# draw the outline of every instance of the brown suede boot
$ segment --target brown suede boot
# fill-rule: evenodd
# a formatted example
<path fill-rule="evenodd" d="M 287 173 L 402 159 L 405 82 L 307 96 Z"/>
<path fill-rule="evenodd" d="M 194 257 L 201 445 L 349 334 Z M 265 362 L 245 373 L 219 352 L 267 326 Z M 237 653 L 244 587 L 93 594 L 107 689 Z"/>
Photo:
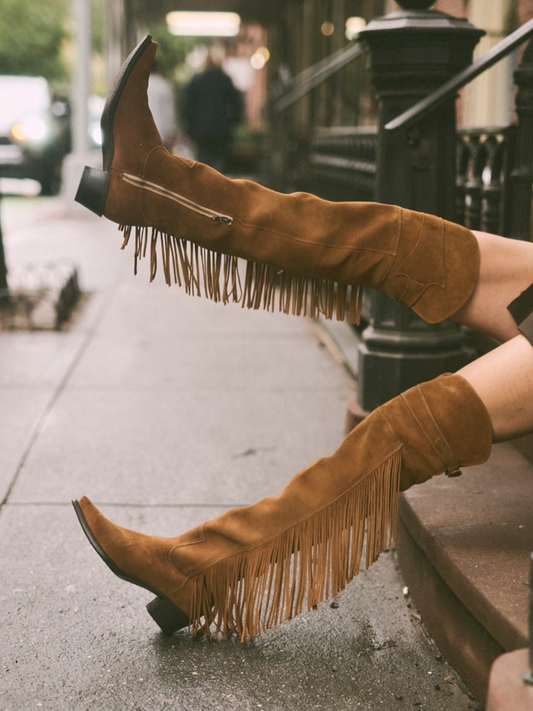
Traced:
<path fill-rule="evenodd" d="M 231 180 L 205 165 L 170 155 L 164 147 L 149 110 L 147 95 L 148 79 L 157 44 L 146 37 L 126 61 L 107 101 L 102 120 L 103 137 L 103 171 L 86 167 L 75 200 L 118 223 L 125 234 L 124 247 L 134 226 L 135 240 L 135 263 L 149 252 L 153 279 L 157 268 L 157 242 L 166 282 L 184 285 L 190 294 L 203 294 L 216 301 L 236 301 L 249 308 L 279 309 L 287 313 L 318 315 L 344 320 L 347 310 L 350 321 L 358 322 L 363 285 L 377 289 L 409 306 L 422 318 L 434 324 L 452 315 L 466 302 L 475 287 L 479 269 L 479 250 L 476 238 L 469 230 L 436 217 L 377 203 L 332 203 L 304 193 L 283 195 L 246 180 Z M 241 278 L 239 260 L 246 261 L 246 270 Z"/>
<path fill-rule="evenodd" d="M 164 632 L 170 633 L 189 624 L 194 636 L 201 632 L 216 636 L 236 633 L 244 640 L 301 612 L 307 598 L 307 609 L 340 591 L 358 572 L 365 542 L 367 568 L 396 536 L 398 492 L 444 471 L 457 475 L 460 466 L 483 463 L 489 457 L 492 441 L 491 423 L 484 405 L 467 381 L 457 375 L 446 375 L 413 388 L 376 410 L 351 432 L 332 456 L 323 458 L 296 474 L 278 496 L 265 499 L 255 505 L 234 509 L 175 538 L 153 537 L 125 529 L 107 520 L 86 497 L 73 502 L 81 524 L 92 545 L 117 576 L 153 591 L 158 596 L 147 608 Z"/>

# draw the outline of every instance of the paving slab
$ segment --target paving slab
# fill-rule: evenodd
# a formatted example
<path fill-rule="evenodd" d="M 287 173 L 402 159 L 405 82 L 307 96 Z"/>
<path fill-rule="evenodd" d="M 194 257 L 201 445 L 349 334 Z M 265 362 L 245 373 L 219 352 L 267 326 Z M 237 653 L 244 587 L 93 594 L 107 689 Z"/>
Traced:
<path fill-rule="evenodd" d="M 414 487 L 406 494 L 402 513 L 404 521 L 425 553 L 444 579 L 471 612 L 507 651 L 524 645 L 528 635 L 529 588 L 528 583 L 530 555 L 533 548 L 533 516 L 531 484 L 531 467 L 510 444 L 494 445 L 491 457 L 484 465 L 465 469 L 464 475 L 456 479 L 436 477 L 425 485 Z"/>
<path fill-rule="evenodd" d="M 262 391 L 266 388 L 284 390 L 335 390 L 344 385 L 348 379 L 339 374 L 339 368 L 309 329 L 304 330 L 298 320 L 279 315 L 253 312 L 244 313 L 236 306 L 225 307 L 184 295 L 176 289 L 151 289 L 149 285 L 117 289 L 102 318 L 101 322 L 68 385 L 74 388 L 157 388 L 204 389 L 212 391 L 242 389 Z"/>
<path fill-rule="evenodd" d="M 99 324 L 98 334 L 102 336 L 137 338 L 141 333 L 148 338 L 171 338 L 181 339 L 196 335 L 209 335 L 228 340 L 238 334 L 243 336 L 267 335 L 272 338 L 276 335 L 309 338 L 309 322 L 289 315 L 267 312 L 263 310 L 243 309 L 241 305 L 233 303 L 226 304 L 216 303 L 204 297 L 188 295 L 183 288 L 176 285 L 167 286 L 158 275 L 152 284 L 148 285 L 147 274 L 142 272 L 135 276 L 128 270 L 124 275 L 120 286 L 114 291 L 112 307 Z M 129 264 L 129 254 L 123 253 L 119 256 Z"/>
<path fill-rule="evenodd" d="M 80 209 L 73 215 L 67 210 L 62 197 L 40 201 L 38 209 L 30 209 L 26 219 L 20 218 L 17 222 L 7 219 L 3 231 L 4 244 L 8 267 L 13 270 L 31 266 L 63 263 L 78 266 L 82 289 L 97 290 L 109 287 L 117 283 L 131 268 L 120 249 L 122 239 L 114 224 Z M 13 210 L 18 201 L 3 199 L 0 203 L 2 218 Z M 21 208 L 20 215 L 24 212 Z"/>
<path fill-rule="evenodd" d="M 83 333 L 29 332 L 24 332 L 13 333 L 5 332 L 0 334 L 0 388 L 4 389 L 13 388 L 33 390 L 37 388 L 55 389 L 59 387 L 77 356 L 85 340 Z"/>
<path fill-rule="evenodd" d="M 92 339 L 69 383 L 72 388 L 153 389 L 199 389 L 217 392 L 235 389 L 260 392 L 266 388 L 290 391 L 306 389 L 325 390 L 338 385 L 338 369 L 335 363 L 324 355 L 316 342 L 303 342 L 299 339 L 290 341 L 290 352 L 285 340 L 238 338 L 217 341 L 216 348 L 206 340 L 186 338 L 179 343 L 151 341 L 140 333 L 135 343 L 98 338 Z M 321 374 L 317 379 L 317 369 Z"/>
<path fill-rule="evenodd" d="M 33 390 L 17 388 L 0 388 L 0 501 L 4 500 L 21 464 L 24 460 L 39 425 L 54 394 L 53 389 L 41 388 Z M 0 360 L 2 351 L 0 343 Z"/>
<path fill-rule="evenodd" d="M 346 406 L 354 385 L 346 370 L 320 345 L 310 321 L 213 304 L 157 282 L 149 286 L 146 266 L 137 278 L 132 275 L 132 255 L 119 252 L 121 237 L 114 226 L 83 211 L 65 211 L 53 200 L 27 218 L 10 221 L 5 245 L 10 265 L 66 258 L 80 264 L 80 280 L 90 296 L 67 334 L 2 334 L 0 341 L 0 394 L 11 392 L 11 433 L 18 439 L 6 453 L 6 472 L 14 472 L 7 502 L 0 511 L 0 556 L 2 575 L 0 590 L 0 707 L 2 711 L 104 709 L 268 709 L 272 710 L 417 709 L 428 711 L 460 711 L 477 707 L 454 672 L 443 662 L 403 593 L 393 549 L 335 600 L 248 643 L 192 641 L 186 632 L 163 638 L 144 609 L 149 594 L 114 577 L 86 542 L 68 500 L 87 493 L 117 522 L 152 534 L 175 535 L 235 504 L 246 504 L 278 491 L 296 470 L 333 451 L 341 440 Z M 24 402 L 16 396 L 26 391 L 33 397 Z"/>
<path fill-rule="evenodd" d="M 143 607 L 151 596 L 148 592 L 119 580 L 103 565 L 85 539 L 70 506 L 8 506 L 0 519 L 0 559 L 10 558 L 10 584 L 0 589 L 0 623 L 2 627 L 0 705 L 3 711 L 24 711 L 38 708 L 62 711 L 114 708 L 138 710 L 175 709 L 182 711 L 242 710 L 255 711 L 262 708 L 274 711 L 409 709 L 416 708 L 428 711 L 457 711 L 477 708 L 457 677 L 426 638 L 414 612 L 402 596 L 401 580 L 397 573 L 392 550 L 367 572 L 362 574 L 334 601 L 260 636 L 251 642 L 192 640 L 185 630 L 167 638 L 160 634 Z M 216 507 L 105 507 L 105 513 L 118 522 L 145 531 L 171 535 L 221 511 Z"/>
<path fill-rule="evenodd" d="M 64 502 L 83 493 L 110 502 L 139 503 L 198 503 L 237 504 L 252 503 L 258 498 L 278 493 L 292 475 L 321 456 L 332 453 L 341 441 L 344 414 L 348 397 L 341 393 L 313 392 L 245 392 L 197 390 L 187 391 L 140 390 L 120 391 L 81 391 L 73 389 L 63 393 L 54 406 L 28 456 L 11 496 L 14 502 Z M 309 417 L 310 412 L 319 413 L 323 424 L 317 427 L 316 415 Z"/>
<path fill-rule="evenodd" d="M 496 445 L 488 462 L 480 466 L 467 468 L 459 479 L 435 478 L 422 486 L 413 487 L 404 497 L 401 507 L 402 529 L 398 544 L 402 571 L 426 626 L 444 653 L 481 701 L 486 698 L 490 668 L 496 658 L 504 652 L 524 647 L 528 640 L 530 554 L 533 547 L 533 525 L 531 479 L 531 465 L 508 443 Z"/>

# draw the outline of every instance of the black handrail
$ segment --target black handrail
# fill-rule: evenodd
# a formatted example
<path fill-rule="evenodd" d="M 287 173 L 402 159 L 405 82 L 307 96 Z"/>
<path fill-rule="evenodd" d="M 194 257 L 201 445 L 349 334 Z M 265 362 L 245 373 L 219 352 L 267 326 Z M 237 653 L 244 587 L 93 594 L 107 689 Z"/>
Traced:
<path fill-rule="evenodd" d="M 365 48 L 357 40 L 338 50 L 326 58 L 321 60 L 303 71 L 293 79 L 293 87 L 284 95 L 274 102 L 274 107 L 277 112 L 283 111 L 313 89 L 345 66 L 365 52 Z"/>
<path fill-rule="evenodd" d="M 458 90 L 513 51 L 517 47 L 533 35 L 533 19 L 527 22 L 496 45 L 479 59 L 426 97 L 385 125 L 385 129 L 391 131 L 409 128 L 455 94 Z"/>

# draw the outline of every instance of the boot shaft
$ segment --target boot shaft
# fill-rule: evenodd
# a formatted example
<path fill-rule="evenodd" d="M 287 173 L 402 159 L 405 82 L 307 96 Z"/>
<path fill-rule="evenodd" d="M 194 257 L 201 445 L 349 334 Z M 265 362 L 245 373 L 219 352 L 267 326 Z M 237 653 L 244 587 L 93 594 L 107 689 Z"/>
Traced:
<path fill-rule="evenodd" d="M 470 384 L 461 376 L 446 374 L 433 380 L 414 387 L 382 406 L 379 410 L 398 440 L 402 442 L 403 462 L 401 478 L 401 491 L 406 490 L 416 484 L 422 483 L 432 476 L 443 472 L 450 476 L 459 476 L 461 467 L 484 463 L 490 455 L 492 444 L 492 427 L 489 415 L 484 405 Z"/>
<path fill-rule="evenodd" d="M 343 318 L 358 323 L 362 286 L 376 288 L 411 307 L 419 316 L 432 323 L 448 318 L 466 302 L 475 286 L 479 269 L 479 251 L 475 237 L 466 229 L 431 216 L 377 203 L 332 203 L 302 192 L 286 196 L 249 181 L 230 180 L 206 166 L 172 156 L 165 150 L 150 113 L 146 89 L 157 44 L 146 38 L 128 58 L 106 105 L 102 122 L 104 138 L 104 174 L 92 169 L 85 172 L 76 199 L 121 225 L 127 239 L 133 227 L 136 236 L 135 261 L 150 253 L 150 275 L 153 279 L 160 259 L 167 283 L 184 284 L 188 292 L 223 301 L 238 301 L 250 308 L 278 308 L 287 313 Z M 238 271 L 240 259 L 246 262 L 244 285 Z"/>

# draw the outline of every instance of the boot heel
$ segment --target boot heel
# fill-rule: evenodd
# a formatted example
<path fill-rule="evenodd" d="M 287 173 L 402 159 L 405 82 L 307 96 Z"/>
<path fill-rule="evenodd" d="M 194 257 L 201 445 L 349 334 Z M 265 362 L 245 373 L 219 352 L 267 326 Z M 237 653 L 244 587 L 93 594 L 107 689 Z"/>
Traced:
<path fill-rule="evenodd" d="M 109 184 L 109 180 L 110 176 L 109 172 L 100 170 L 86 166 L 82 175 L 75 198 L 75 200 L 99 216 L 103 215 Z"/>
<path fill-rule="evenodd" d="M 188 616 L 168 600 L 160 597 L 155 597 L 151 602 L 147 604 L 146 609 L 156 623 L 161 629 L 163 633 L 169 635 L 182 628 L 188 626 L 189 622 Z"/>

